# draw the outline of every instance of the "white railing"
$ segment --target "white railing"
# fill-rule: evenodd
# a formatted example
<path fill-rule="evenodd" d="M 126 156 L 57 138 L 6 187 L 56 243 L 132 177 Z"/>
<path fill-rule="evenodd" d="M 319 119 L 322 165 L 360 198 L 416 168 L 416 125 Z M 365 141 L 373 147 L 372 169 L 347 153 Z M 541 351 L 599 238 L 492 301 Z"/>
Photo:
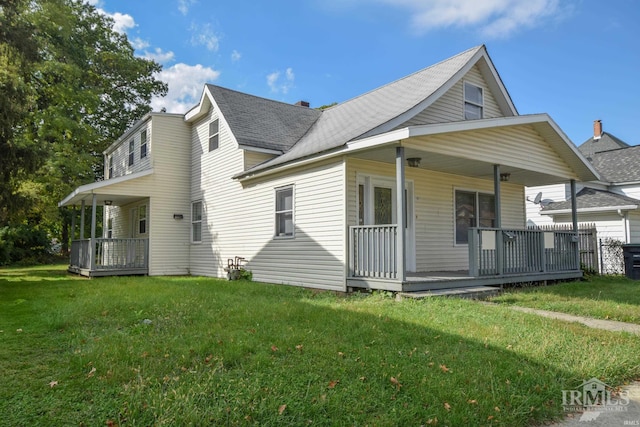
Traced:
<path fill-rule="evenodd" d="M 575 271 L 580 269 L 577 248 L 578 243 L 575 234 L 571 231 L 516 230 L 491 228 L 472 228 L 469 232 L 469 265 L 470 275 L 475 277 L 495 275 L 552 272 Z"/>
<path fill-rule="evenodd" d="M 389 278 L 393 279 L 397 278 L 397 225 L 393 224 L 389 225 L 351 226 L 349 234 L 350 238 L 349 242 L 350 246 L 350 276 L 355 277 Z"/>
<path fill-rule="evenodd" d="M 141 269 L 141 270 L 148 269 L 148 258 L 149 250 L 148 239 L 136 238 L 113 239 L 97 238 L 93 239 L 73 240 L 71 247 L 71 258 L 70 262 L 71 266 L 94 271 L 96 270 Z"/>

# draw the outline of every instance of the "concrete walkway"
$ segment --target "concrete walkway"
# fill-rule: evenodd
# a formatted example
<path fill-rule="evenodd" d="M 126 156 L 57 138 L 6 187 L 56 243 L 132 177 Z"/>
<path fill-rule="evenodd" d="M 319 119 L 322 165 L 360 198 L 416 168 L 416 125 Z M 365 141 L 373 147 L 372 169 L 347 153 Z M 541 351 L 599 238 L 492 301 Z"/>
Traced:
<path fill-rule="evenodd" d="M 574 315 L 563 313 L 517 306 L 508 306 L 513 310 L 540 315 L 541 316 L 571 322 L 577 322 L 592 328 L 613 331 L 621 331 L 628 332 L 633 334 L 640 335 L 640 325 L 616 321 L 604 320 Z"/>
<path fill-rule="evenodd" d="M 613 405 L 583 412 L 569 413 L 565 419 L 552 425 L 556 427 L 598 427 L 621 426 L 640 426 L 640 380 L 621 387 L 621 393 L 625 395 L 623 400 L 620 396 L 615 396 L 613 400 L 623 404 Z M 640 325 L 615 321 L 603 320 L 557 312 L 529 308 L 517 306 L 509 306 L 512 310 L 535 314 L 545 317 L 571 322 L 577 322 L 592 328 L 618 332 L 625 332 L 640 335 Z"/>

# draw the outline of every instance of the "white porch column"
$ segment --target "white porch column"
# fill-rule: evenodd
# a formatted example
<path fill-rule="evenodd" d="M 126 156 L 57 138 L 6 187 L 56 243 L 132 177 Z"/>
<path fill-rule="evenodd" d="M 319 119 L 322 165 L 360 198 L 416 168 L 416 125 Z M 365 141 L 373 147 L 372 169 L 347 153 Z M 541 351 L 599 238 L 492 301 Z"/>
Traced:
<path fill-rule="evenodd" d="M 71 212 L 71 234 L 70 232 L 71 242 L 75 241 L 76 223 L 76 205 L 73 205 L 73 208 Z"/>
<path fill-rule="evenodd" d="M 97 195 L 93 193 L 92 200 L 92 206 L 91 229 L 91 236 L 89 252 L 91 271 L 95 270 L 95 251 L 96 219 Z"/>
<path fill-rule="evenodd" d="M 397 280 L 404 282 L 406 279 L 406 261 L 405 257 L 406 251 L 406 241 L 405 237 L 406 229 L 406 215 L 405 192 L 405 162 L 404 147 L 400 146 L 396 148 L 396 203 L 397 229 Z"/>
<path fill-rule="evenodd" d="M 576 182 L 574 179 L 570 180 L 571 202 L 571 207 L 573 230 L 574 234 L 575 246 L 574 245 L 575 250 L 576 264 L 579 270 L 580 266 L 580 261 L 579 238 L 578 224 L 577 207 Z"/>
<path fill-rule="evenodd" d="M 503 256 L 504 238 L 501 228 L 501 199 L 500 166 L 499 164 L 494 164 L 494 199 L 495 221 L 494 226 L 499 229 L 495 234 L 496 246 L 495 257 L 496 255 L 496 271 L 498 275 L 503 274 L 504 270 Z M 479 228 L 479 222 L 475 225 Z"/>
<path fill-rule="evenodd" d="M 80 240 L 84 239 L 85 221 L 85 202 L 83 199 L 81 202 L 81 214 L 80 229 L 79 238 Z"/>

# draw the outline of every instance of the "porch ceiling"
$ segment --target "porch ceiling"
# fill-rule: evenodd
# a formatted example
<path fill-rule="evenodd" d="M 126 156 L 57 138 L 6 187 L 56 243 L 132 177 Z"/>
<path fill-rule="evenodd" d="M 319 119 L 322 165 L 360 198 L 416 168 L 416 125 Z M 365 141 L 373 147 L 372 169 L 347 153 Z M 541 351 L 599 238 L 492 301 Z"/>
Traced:
<path fill-rule="evenodd" d="M 58 204 L 59 207 L 68 206 L 79 205 L 84 201 L 86 205 L 91 205 L 93 196 L 96 195 L 97 205 L 101 205 L 110 204 L 114 206 L 121 206 L 150 196 L 151 180 L 153 173 L 153 169 L 147 170 L 116 178 L 84 185 L 77 188 Z"/>

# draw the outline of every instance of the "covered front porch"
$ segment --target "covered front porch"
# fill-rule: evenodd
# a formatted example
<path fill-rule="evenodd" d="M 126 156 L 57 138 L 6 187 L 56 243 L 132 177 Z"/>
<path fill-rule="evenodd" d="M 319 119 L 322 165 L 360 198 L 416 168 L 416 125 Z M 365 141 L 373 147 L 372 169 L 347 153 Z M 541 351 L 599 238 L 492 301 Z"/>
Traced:
<path fill-rule="evenodd" d="M 144 172 L 81 186 L 59 203 L 59 207 L 66 206 L 72 209 L 70 260 L 68 271 L 88 277 L 123 275 L 149 275 L 149 196 L 138 190 L 131 183 L 138 184 L 151 174 L 148 170 Z M 87 221 L 91 221 L 89 236 L 85 235 Z M 120 214 L 115 217 L 111 212 L 117 208 Z M 91 211 L 87 219 L 86 210 Z"/>
<path fill-rule="evenodd" d="M 581 278 L 576 207 L 576 180 L 594 180 L 598 175 L 547 115 L 537 115 L 420 126 L 399 129 L 371 139 L 352 142 L 349 147 L 351 162 L 348 171 L 356 187 L 348 189 L 356 195 L 349 197 L 347 239 L 348 269 L 345 285 L 350 288 L 379 289 L 404 292 L 475 286 L 501 286 L 507 284 Z M 566 231 L 531 230 L 526 228 L 524 187 L 569 181 L 571 190 L 573 229 Z M 391 214 L 378 213 L 378 206 L 367 207 L 367 202 L 393 205 Z M 390 179 L 392 187 L 385 195 L 383 177 Z"/>

